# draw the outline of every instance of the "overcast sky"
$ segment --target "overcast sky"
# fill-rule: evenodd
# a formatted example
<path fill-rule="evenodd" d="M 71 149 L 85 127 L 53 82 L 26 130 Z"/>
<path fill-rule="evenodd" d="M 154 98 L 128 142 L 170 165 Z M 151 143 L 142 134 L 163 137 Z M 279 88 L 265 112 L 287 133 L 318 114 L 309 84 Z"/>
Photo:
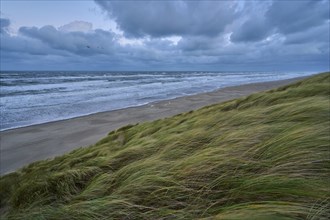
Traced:
<path fill-rule="evenodd" d="M 116 1 L 88 0 L 56 1 L 46 0 L 26 1 L 1 0 L 1 70 L 151 70 L 187 70 L 232 71 L 329 71 L 329 0 L 251 1 L 177 1 L 173 0 L 151 1 Z"/>

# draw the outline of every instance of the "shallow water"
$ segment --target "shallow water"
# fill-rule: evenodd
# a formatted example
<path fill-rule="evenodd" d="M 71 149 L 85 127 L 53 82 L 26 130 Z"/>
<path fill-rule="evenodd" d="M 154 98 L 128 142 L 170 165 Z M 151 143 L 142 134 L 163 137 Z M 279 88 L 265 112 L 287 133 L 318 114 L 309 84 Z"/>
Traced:
<path fill-rule="evenodd" d="M 258 82 L 272 81 L 310 75 L 313 74 L 308 72 L 80 72 L 15 72 L 1 72 L 0 77 L 0 108 L 1 130 L 58 120 L 71 118 L 88 114 L 118 109 L 145 104 L 150 102 L 210 91 L 220 88 L 237 85 Z"/>

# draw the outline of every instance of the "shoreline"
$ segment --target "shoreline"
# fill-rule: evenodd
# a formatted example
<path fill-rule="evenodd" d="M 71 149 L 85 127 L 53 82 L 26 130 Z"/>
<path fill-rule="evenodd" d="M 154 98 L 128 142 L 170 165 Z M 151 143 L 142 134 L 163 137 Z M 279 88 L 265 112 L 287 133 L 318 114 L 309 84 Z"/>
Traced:
<path fill-rule="evenodd" d="M 35 122 L 31 124 L 27 124 L 12 126 L 14 127 L 1 128 L 1 125 L 0 128 L 0 132 L 2 132 L 23 128 L 28 127 L 45 124 L 49 123 L 56 122 L 73 119 L 82 117 L 89 116 L 96 114 L 107 112 L 120 110 L 135 107 L 139 107 L 144 105 L 148 105 L 154 103 L 171 100 L 175 99 L 189 96 L 193 96 L 206 93 L 210 93 L 226 88 L 240 86 L 251 84 L 268 83 L 268 82 L 283 81 L 294 79 L 302 79 L 313 75 L 315 75 L 310 73 L 309 75 L 290 78 L 288 79 L 279 79 L 267 81 L 256 82 L 252 82 L 235 85 L 230 85 L 223 87 L 212 89 L 206 91 L 202 91 L 196 92 L 189 94 L 182 94 L 178 96 L 165 98 L 163 99 L 155 100 L 142 103 L 128 106 L 111 109 L 100 111 L 96 111 L 88 113 L 82 114 L 78 114 L 65 117 L 61 117 L 57 119 L 53 120 L 43 120 Z"/>
<path fill-rule="evenodd" d="M 112 131 L 128 124 L 134 124 L 168 117 L 185 112 L 198 109 L 205 106 L 214 104 L 249 95 L 249 94 L 272 89 L 295 82 L 306 77 L 298 77 L 298 78 L 247 84 L 222 88 L 214 91 L 153 102 L 147 104 L 103 112 L 94 113 L 87 115 L 66 119 L 4 130 L 0 131 L 0 176 L 14 171 L 32 162 L 62 155 L 80 147 L 86 147 L 92 145 Z"/>

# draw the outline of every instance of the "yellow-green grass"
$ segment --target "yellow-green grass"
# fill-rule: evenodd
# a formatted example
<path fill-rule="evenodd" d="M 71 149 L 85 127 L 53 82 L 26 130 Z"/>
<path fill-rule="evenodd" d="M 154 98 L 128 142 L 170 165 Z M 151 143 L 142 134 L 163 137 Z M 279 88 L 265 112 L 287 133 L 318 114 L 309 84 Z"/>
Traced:
<path fill-rule="evenodd" d="M 329 219 L 330 173 L 330 73 L 323 73 L 285 87 L 214 105 L 173 117 L 140 124 L 127 126 L 110 133 L 107 137 L 92 146 L 75 150 L 70 153 L 53 159 L 34 163 L 14 173 L 0 177 L 1 215 L 5 219 L 179 219 Z"/>

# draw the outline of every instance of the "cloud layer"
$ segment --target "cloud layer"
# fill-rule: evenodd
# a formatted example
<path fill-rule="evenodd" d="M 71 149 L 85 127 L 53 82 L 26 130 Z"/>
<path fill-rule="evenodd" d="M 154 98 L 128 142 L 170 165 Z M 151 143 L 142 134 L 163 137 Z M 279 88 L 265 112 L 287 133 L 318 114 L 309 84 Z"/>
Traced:
<path fill-rule="evenodd" d="M 42 27 L 21 27 L 16 34 L 10 33 L 10 20 L 6 18 L 1 18 L 1 69 L 43 69 L 56 70 L 63 69 L 100 70 L 104 69 L 111 70 L 307 70 L 329 70 L 329 1 L 266 1 L 262 2 L 246 1 L 139 1 L 135 2 L 125 1 L 106 1 L 96 0 L 95 2 L 102 8 L 109 18 L 117 24 L 117 30 L 111 30 L 93 29 L 92 24 L 86 21 L 74 21 L 59 27 L 54 27 L 50 25 Z"/>
<path fill-rule="evenodd" d="M 211 2 L 199 1 L 140 1 L 136 2 L 126 1 L 105 1 L 97 0 L 96 2 L 108 13 L 109 17 L 113 18 L 121 30 L 129 37 L 142 37 L 148 35 L 148 36 L 157 37 L 175 35 L 180 35 L 184 36 L 189 35 L 215 36 L 222 32 L 227 24 L 231 23 L 236 18 L 235 7 L 235 3 L 228 1 Z"/>

